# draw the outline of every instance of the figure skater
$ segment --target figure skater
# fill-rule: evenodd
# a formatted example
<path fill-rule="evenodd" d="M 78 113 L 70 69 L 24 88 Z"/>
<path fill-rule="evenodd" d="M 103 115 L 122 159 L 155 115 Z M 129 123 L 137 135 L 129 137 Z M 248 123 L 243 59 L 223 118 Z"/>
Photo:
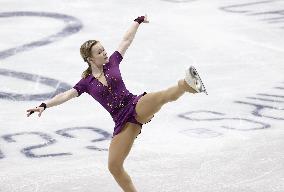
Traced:
<path fill-rule="evenodd" d="M 129 153 L 134 141 L 141 132 L 142 125 L 149 122 L 160 109 L 166 103 L 175 101 L 186 92 L 193 93 L 206 92 L 201 80 L 193 66 L 189 67 L 186 71 L 185 78 L 179 80 L 177 84 L 166 89 L 150 93 L 145 92 L 139 95 L 135 95 L 127 90 L 121 76 L 120 69 L 120 64 L 126 51 L 132 42 L 141 23 L 149 23 L 147 15 L 136 18 L 129 29 L 124 36 L 116 51 L 108 58 L 106 51 L 100 42 L 96 40 L 89 40 L 82 44 L 80 49 L 80 53 L 84 61 L 88 63 L 88 68 L 82 73 L 81 80 L 71 89 L 57 95 L 35 108 L 27 109 L 28 117 L 34 112 L 39 112 L 38 116 L 40 117 L 43 111 L 48 108 L 61 104 L 73 98 L 78 97 L 85 92 L 92 96 L 96 100 L 109 112 L 114 121 L 115 125 L 108 153 L 108 169 L 121 188 L 126 192 L 137 192 L 130 177 L 125 170 L 123 166 L 124 161 Z"/>

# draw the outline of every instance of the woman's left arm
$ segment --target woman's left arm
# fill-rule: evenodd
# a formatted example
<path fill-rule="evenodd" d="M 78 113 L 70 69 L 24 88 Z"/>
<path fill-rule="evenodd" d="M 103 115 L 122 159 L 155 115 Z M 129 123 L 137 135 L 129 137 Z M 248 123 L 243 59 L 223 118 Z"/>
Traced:
<path fill-rule="evenodd" d="M 125 34 L 121 42 L 118 47 L 117 51 L 124 57 L 124 55 L 126 51 L 132 42 L 134 38 L 140 24 L 141 23 L 149 23 L 149 21 L 147 19 L 147 15 L 143 16 L 141 16 L 135 19 L 134 22 Z"/>

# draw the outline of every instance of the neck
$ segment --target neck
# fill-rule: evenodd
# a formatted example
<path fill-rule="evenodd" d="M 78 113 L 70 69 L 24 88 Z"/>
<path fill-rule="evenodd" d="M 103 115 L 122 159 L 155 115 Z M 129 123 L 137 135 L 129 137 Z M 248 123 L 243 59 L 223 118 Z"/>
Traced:
<path fill-rule="evenodd" d="M 92 73 L 94 76 L 100 75 L 103 71 L 103 66 L 99 67 L 98 67 L 95 65 L 91 65 Z"/>

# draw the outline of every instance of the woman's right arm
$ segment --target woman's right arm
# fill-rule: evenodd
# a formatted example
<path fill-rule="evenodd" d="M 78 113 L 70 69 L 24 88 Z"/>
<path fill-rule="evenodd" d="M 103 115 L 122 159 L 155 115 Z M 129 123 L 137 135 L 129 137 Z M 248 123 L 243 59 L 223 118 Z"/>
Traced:
<path fill-rule="evenodd" d="M 72 88 L 64 92 L 58 94 L 51 99 L 43 103 L 47 104 L 46 105 L 46 108 L 49 108 L 54 106 L 59 105 L 69 100 L 78 96 L 78 93 L 76 89 Z M 35 107 L 37 108 L 28 109 L 27 112 L 28 112 L 27 116 L 29 116 L 34 112 L 39 112 L 38 116 L 40 117 L 42 112 L 44 111 L 44 107 Z"/>
<path fill-rule="evenodd" d="M 64 92 L 58 94 L 51 99 L 45 102 L 46 104 L 46 108 L 49 108 L 54 106 L 59 105 L 69 100 L 78 96 L 78 93 L 76 89 L 72 88 Z"/>

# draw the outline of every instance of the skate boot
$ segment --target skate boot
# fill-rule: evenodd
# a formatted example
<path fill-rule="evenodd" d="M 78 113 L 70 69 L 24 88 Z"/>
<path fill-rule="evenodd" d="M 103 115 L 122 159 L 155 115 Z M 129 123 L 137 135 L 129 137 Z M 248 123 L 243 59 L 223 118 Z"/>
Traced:
<path fill-rule="evenodd" d="M 203 92 L 207 95 L 208 95 L 205 87 L 204 84 L 203 84 L 201 79 L 197 72 L 197 70 L 192 66 L 190 66 L 186 71 L 185 82 L 193 89 L 197 92 L 199 92 L 197 93 Z"/>

